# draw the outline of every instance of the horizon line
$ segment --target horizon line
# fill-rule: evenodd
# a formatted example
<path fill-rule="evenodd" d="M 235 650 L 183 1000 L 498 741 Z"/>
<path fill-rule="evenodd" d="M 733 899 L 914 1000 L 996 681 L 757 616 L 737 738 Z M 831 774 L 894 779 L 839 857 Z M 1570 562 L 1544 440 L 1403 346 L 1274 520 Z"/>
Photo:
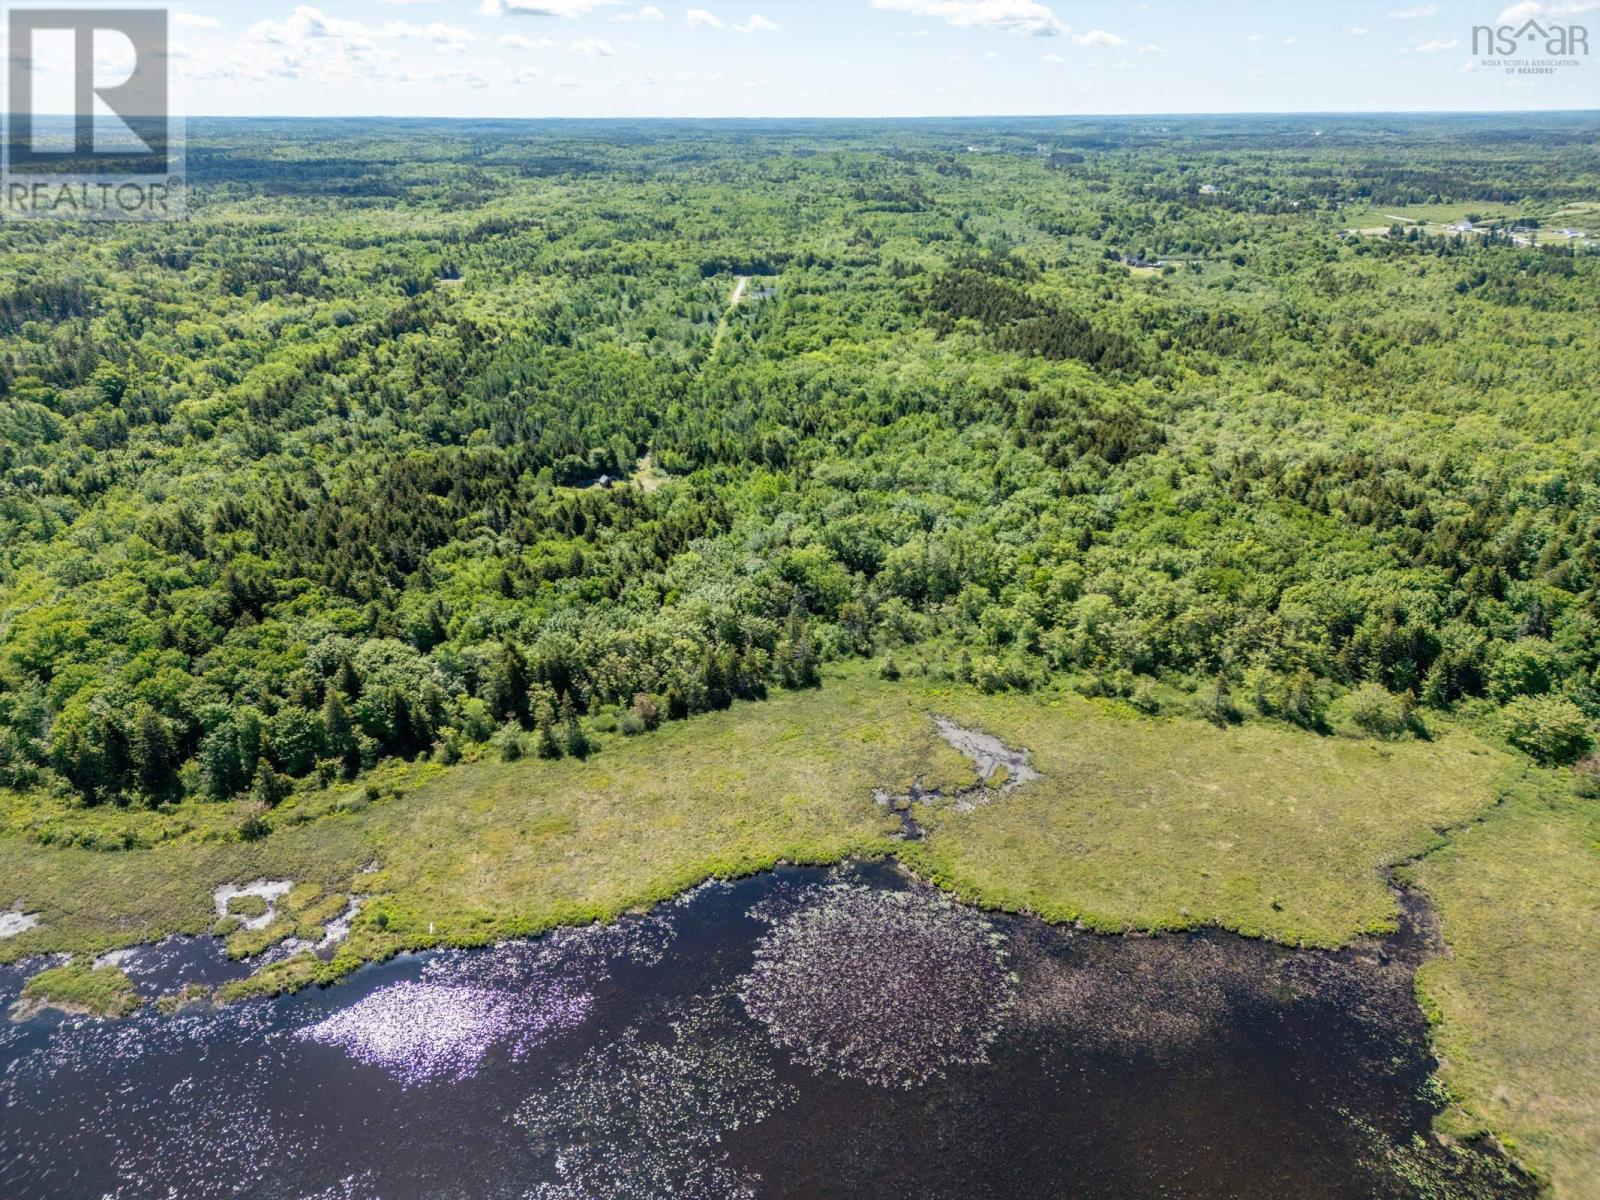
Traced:
<path fill-rule="evenodd" d="M 1341 118 L 1384 117 L 1467 117 L 1600 116 L 1599 106 L 1588 108 L 1469 109 L 1419 109 L 1181 110 L 1143 112 L 1043 113 L 1005 112 L 966 114 L 933 112 L 908 115 L 866 114 L 742 116 L 721 114 L 668 116 L 645 114 L 589 115 L 480 115 L 320 113 L 314 114 L 266 113 L 249 115 L 213 113 L 165 115 L 171 121 L 291 121 L 302 120 L 487 122 L 630 121 L 666 124 L 676 122 L 723 122 L 733 124 L 792 121 L 803 122 L 862 122 L 1057 120 L 1262 117 Z M 75 113 L 29 113 L 30 118 L 75 119 Z M 95 120 L 105 122 L 121 121 L 118 116 L 99 116 Z M 8 124 L 17 114 L 5 113 Z"/>

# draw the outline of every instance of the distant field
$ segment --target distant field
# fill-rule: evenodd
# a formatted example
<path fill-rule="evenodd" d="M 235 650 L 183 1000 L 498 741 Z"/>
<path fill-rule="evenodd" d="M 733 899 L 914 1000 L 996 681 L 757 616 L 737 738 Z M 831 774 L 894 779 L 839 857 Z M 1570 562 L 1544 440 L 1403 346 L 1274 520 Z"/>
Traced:
<path fill-rule="evenodd" d="M 1471 217 L 1485 222 L 1523 216 L 1538 216 L 1540 210 L 1535 206 L 1521 206 L 1511 207 L 1500 204 L 1470 201 L 1450 204 L 1396 206 L 1383 205 L 1346 210 L 1346 215 L 1362 224 L 1394 223 L 1397 217 L 1402 223 L 1433 224 L 1451 224 Z"/>
<path fill-rule="evenodd" d="M 1556 229 L 1572 227 L 1593 237 L 1600 232 L 1600 205 L 1578 204 L 1555 205 L 1532 203 L 1510 206 L 1478 202 L 1452 204 L 1360 207 L 1343 210 L 1345 226 L 1370 237 L 1385 234 L 1395 226 L 1416 226 L 1432 235 L 1449 234 L 1456 223 L 1469 219 L 1480 225 L 1530 219 L 1540 221 L 1543 241 L 1561 242 L 1566 240 L 1554 236 Z"/>

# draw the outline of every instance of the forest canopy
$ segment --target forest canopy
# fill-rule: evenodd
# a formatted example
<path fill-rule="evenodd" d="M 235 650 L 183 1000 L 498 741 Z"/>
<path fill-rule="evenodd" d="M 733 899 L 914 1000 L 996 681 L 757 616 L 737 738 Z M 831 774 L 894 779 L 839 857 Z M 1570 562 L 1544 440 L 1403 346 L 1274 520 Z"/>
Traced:
<path fill-rule="evenodd" d="M 0 293 L 0 786 L 98 804 L 253 796 L 271 806 L 303 781 L 357 775 L 386 757 L 587 753 L 601 714 L 626 733 L 784 688 L 815 686 L 822 663 L 855 656 L 1009 692 L 1060 680 L 1149 709 L 1180 702 L 1224 722 L 1248 713 L 1322 730 L 1337 710 L 1379 737 L 1425 726 L 1426 711 L 1468 704 L 1496 715 L 1511 742 L 1546 763 L 1586 758 L 1600 704 L 1600 463 L 1596 400 L 1600 150 L 1584 117 L 742 125 L 734 132 L 668 124 L 194 123 L 189 219 L 165 226 L 5 225 Z"/>

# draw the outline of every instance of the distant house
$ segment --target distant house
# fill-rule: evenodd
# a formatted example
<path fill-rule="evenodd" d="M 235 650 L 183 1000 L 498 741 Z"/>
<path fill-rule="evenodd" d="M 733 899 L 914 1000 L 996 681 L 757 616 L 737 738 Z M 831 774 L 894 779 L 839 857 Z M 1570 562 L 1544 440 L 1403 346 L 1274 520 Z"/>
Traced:
<path fill-rule="evenodd" d="M 1199 189 L 1200 194 L 1205 195 L 1216 195 L 1221 194 L 1222 189 L 1213 184 L 1208 183 L 1201 186 Z"/>
<path fill-rule="evenodd" d="M 1585 236 L 1584 231 L 1569 228 L 1565 228 L 1557 231 L 1557 236 L 1568 238 L 1581 238 Z"/>
<path fill-rule="evenodd" d="M 1470 233 L 1475 232 L 1475 225 L 1469 220 L 1463 220 L 1449 227 L 1454 231 L 1460 233 Z"/>

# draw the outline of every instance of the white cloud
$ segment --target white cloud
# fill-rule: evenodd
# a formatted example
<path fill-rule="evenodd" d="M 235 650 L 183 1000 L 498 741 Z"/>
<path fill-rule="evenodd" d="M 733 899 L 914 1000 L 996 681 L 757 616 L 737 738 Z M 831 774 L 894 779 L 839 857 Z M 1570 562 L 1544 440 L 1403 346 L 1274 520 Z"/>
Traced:
<path fill-rule="evenodd" d="M 585 15 L 600 7 L 612 4 L 616 0 L 484 0 L 479 11 L 485 16 L 519 15 L 546 16 L 574 19 Z"/>
<path fill-rule="evenodd" d="M 1125 39 L 1120 36 L 1101 29 L 1095 29 L 1082 34 L 1074 34 L 1071 39 L 1074 44 L 1080 46 L 1107 47 L 1121 47 L 1127 44 Z"/>
<path fill-rule="evenodd" d="M 571 49 L 578 54 L 593 57 L 609 57 L 615 54 L 614 48 L 608 41 L 598 38 L 584 38 L 572 42 Z"/>
<path fill-rule="evenodd" d="M 1246 37 L 1246 41 L 1252 43 L 1257 43 L 1265 40 L 1265 35 L 1258 33 L 1251 33 Z"/>
<path fill-rule="evenodd" d="M 874 9 L 920 17 L 938 19 L 958 28 L 978 28 L 1040 36 L 1054 36 L 1066 33 L 1069 27 L 1057 18 L 1051 9 L 1037 0 L 870 0 Z"/>
<path fill-rule="evenodd" d="M 1052 52 L 1043 56 L 1043 60 L 1048 63 L 1059 65 L 1063 64 L 1067 61 L 1061 54 Z"/>
<path fill-rule="evenodd" d="M 607 18 L 612 22 L 620 23 L 639 22 L 662 22 L 668 19 L 664 11 L 652 4 L 648 4 L 633 12 L 623 13 Z"/>
<path fill-rule="evenodd" d="M 687 11 L 685 19 L 689 27 L 722 31 L 727 30 L 742 34 L 779 32 L 780 27 L 777 23 L 760 14 L 751 14 L 746 21 L 730 25 L 712 12 L 702 8 L 694 8 Z"/>
<path fill-rule="evenodd" d="M 1432 39 L 1416 43 L 1411 49 L 1412 52 L 1424 54 L 1436 53 L 1456 49 L 1459 45 L 1458 39 Z"/>
<path fill-rule="evenodd" d="M 1292 46 L 1296 44 L 1297 39 L 1293 36 L 1288 36 L 1283 39 L 1283 44 L 1286 46 Z"/>
<path fill-rule="evenodd" d="M 385 35 L 358 22 L 331 17 L 310 5 L 299 5 L 283 21 L 261 20 L 251 26 L 237 44 L 234 52 L 227 56 L 208 56 L 208 61 L 187 70 L 190 77 L 242 82 L 277 79 L 298 80 L 308 77 L 321 82 L 387 78 L 397 69 L 398 54 L 380 47 L 377 39 Z"/>
<path fill-rule="evenodd" d="M 411 38 L 428 40 L 441 45 L 460 46 L 476 42 L 478 37 L 466 29 L 440 22 L 433 22 L 425 26 L 418 26 L 405 22 L 386 22 L 383 31 L 383 36 L 395 38 Z"/>
<path fill-rule="evenodd" d="M 556 44 L 548 38 L 531 38 L 518 34 L 505 34 L 500 36 L 498 40 L 500 44 L 511 48 L 534 52 L 548 50 Z"/>
<path fill-rule="evenodd" d="M 372 29 L 359 22 L 332 17 L 309 5 L 298 5 L 284 22 L 263 20 L 250 27 L 245 36 L 247 41 L 277 45 L 292 45 L 324 41 L 368 44 L 379 38 L 428 40 L 443 45 L 463 45 L 477 41 L 476 35 L 465 29 L 438 21 L 422 26 L 400 21 L 388 21 L 381 29 Z"/>
<path fill-rule="evenodd" d="M 1144 54 L 1154 54 L 1158 55 L 1167 53 L 1161 45 L 1153 43 L 1138 45 L 1137 52 Z"/>
<path fill-rule="evenodd" d="M 298 5 L 284 22 L 261 20 L 250 28 L 247 37 L 253 40 L 277 44 L 286 44 L 319 39 L 359 41 L 370 39 L 371 33 L 361 23 L 333 18 L 308 5 Z"/>
<path fill-rule="evenodd" d="M 1436 5 L 1426 4 L 1388 11 L 1385 15 L 1388 20 L 1408 20 L 1419 19 L 1433 16 L 1437 14 L 1438 10 Z"/>
<path fill-rule="evenodd" d="M 174 11 L 171 16 L 172 22 L 179 26 L 204 29 L 217 28 L 221 24 L 220 19 L 214 16 L 178 11 Z"/>
<path fill-rule="evenodd" d="M 1600 8 L 1600 0 L 1564 0 L 1560 2 L 1547 4 L 1537 0 L 1525 0 L 1503 10 L 1499 16 L 1498 24 L 1519 26 L 1529 20 L 1542 18 L 1580 15 Z"/>
<path fill-rule="evenodd" d="M 1353 26 L 1345 31 L 1347 35 L 1354 36 L 1363 36 L 1371 32 L 1368 28 L 1361 26 Z"/>
<path fill-rule="evenodd" d="M 465 65 L 442 67 L 433 60 L 421 66 L 403 57 L 399 50 L 406 42 L 427 44 L 426 54 L 461 53 L 480 39 L 469 30 L 440 21 L 423 24 L 391 20 L 378 27 L 331 16 L 310 5 L 301 4 L 282 21 L 262 20 L 252 25 L 227 54 L 208 54 L 204 62 L 186 65 L 184 73 L 191 78 L 247 83 L 274 80 L 309 80 L 317 83 L 347 85 L 375 82 L 384 85 L 449 82 L 477 89 L 489 88 L 491 81 L 479 70 Z M 500 64 L 491 61 L 475 67 L 496 68 Z"/>

